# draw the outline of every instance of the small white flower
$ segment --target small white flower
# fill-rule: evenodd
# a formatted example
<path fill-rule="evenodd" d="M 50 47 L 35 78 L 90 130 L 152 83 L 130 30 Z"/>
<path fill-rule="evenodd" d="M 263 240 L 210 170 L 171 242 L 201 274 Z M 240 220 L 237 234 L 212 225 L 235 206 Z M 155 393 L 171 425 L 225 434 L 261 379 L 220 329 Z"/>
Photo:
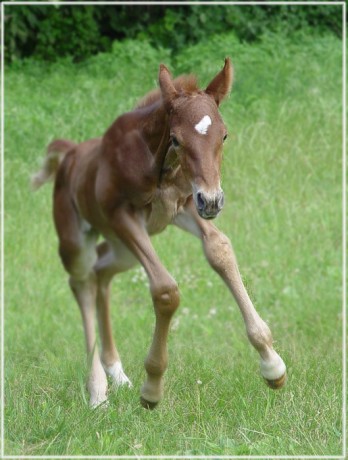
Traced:
<path fill-rule="evenodd" d="M 199 385 L 202 385 L 202 381 L 201 380 L 197 380 L 197 382 L 195 382 Z"/>

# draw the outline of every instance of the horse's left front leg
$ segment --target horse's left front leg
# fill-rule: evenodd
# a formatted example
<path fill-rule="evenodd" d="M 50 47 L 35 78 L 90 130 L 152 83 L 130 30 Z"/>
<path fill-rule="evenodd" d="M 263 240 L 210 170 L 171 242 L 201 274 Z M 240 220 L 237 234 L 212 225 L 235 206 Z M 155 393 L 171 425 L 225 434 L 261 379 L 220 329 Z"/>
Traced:
<path fill-rule="evenodd" d="M 281 388 L 284 384 L 286 380 L 286 367 L 283 361 L 273 348 L 271 331 L 268 326 L 261 318 L 254 307 L 245 288 L 239 272 L 237 261 L 235 256 L 229 239 L 210 222 L 199 217 L 192 202 L 187 207 L 184 213 L 178 215 L 174 223 L 181 228 L 201 238 L 206 258 L 211 266 L 222 278 L 236 299 L 244 320 L 248 337 L 251 343 L 260 354 L 260 368 L 261 374 L 271 388 L 276 389 Z"/>
<path fill-rule="evenodd" d="M 177 284 L 161 263 L 151 243 L 151 241 L 142 221 L 136 214 L 131 214 L 124 211 L 119 211 L 114 217 L 113 227 L 117 235 L 140 262 L 143 266 L 148 276 L 155 313 L 156 318 L 155 329 L 151 346 L 147 357 L 145 360 L 145 367 L 147 374 L 147 378 L 141 390 L 141 402 L 144 407 L 149 409 L 153 409 L 161 399 L 163 394 L 163 377 L 168 363 L 167 340 L 171 318 L 179 305 L 179 293 Z"/>

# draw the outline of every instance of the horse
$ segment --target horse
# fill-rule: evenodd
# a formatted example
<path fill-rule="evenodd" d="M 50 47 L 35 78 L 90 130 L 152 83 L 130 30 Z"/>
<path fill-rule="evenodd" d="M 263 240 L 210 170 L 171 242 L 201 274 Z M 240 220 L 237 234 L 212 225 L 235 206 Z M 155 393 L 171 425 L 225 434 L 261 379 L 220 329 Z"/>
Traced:
<path fill-rule="evenodd" d="M 183 75 L 174 79 L 165 64 L 159 66 L 159 87 L 146 95 L 133 110 L 118 117 L 101 137 L 78 143 L 65 139 L 56 139 L 49 145 L 42 167 L 32 178 L 34 189 L 54 178 L 53 207 L 54 222 L 59 242 L 59 254 L 63 265 L 69 276 L 69 285 L 81 311 L 90 366 L 87 381 L 91 408 L 107 404 L 108 375 L 115 386 L 132 385 L 124 370 L 113 339 L 110 317 L 109 290 L 112 277 L 140 263 L 147 274 L 155 315 L 155 326 L 152 343 L 145 361 L 146 379 L 141 389 L 140 401 L 144 408 L 154 409 L 164 395 L 164 376 L 168 363 L 167 339 L 172 318 L 179 305 L 178 284 L 162 264 L 151 243 L 151 236 L 162 231 L 169 225 L 174 225 L 201 239 L 206 260 L 223 280 L 236 300 L 244 320 L 249 341 L 260 355 L 260 373 L 272 389 L 282 388 L 286 380 L 286 367 L 282 359 L 273 348 L 271 331 L 256 311 L 243 284 L 230 240 L 211 223 L 224 207 L 224 196 L 220 179 L 223 144 L 228 132 L 219 111 L 220 104 L 228 95 L 232 86 L 233 70 L 230 58 L 226 58 L 223 67 L 204 90 L 199 89 L 195 75 Z M 98 352 L 95 322 L 97 316 L 102 351 Z M 104 239 L 97 244 L 100 235 Z"/>

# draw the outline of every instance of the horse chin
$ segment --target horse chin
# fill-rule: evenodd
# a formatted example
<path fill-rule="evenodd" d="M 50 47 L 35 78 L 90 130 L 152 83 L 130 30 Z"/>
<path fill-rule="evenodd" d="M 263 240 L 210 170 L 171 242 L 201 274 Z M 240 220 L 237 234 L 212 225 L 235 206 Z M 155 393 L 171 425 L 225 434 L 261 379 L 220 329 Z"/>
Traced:
<path fill-rule="evenodd" d="M 218 212 L 211 214 L 207 214 L 203 211 L 197 209 L 197 211 L 201 218 L 205 219 L 206 220 L 212 220 L 216 218 L 220 212 L 219 210 Z"/>

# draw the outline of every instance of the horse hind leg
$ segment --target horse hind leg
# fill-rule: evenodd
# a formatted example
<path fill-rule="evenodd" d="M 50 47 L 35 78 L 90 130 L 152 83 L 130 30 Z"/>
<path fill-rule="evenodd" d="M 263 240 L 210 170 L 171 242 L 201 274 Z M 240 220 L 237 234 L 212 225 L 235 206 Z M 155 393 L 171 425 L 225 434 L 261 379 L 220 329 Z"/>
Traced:
<path fill-rule="evenodd" d="M 137 261 L 127 248 L 121 242 L 110 245 L 106 240 L 98 246 L 98 260 L 95 266 L 95 271 L 97 279 L 97 313 L 102 346 L 101 357 L 102 364 L 107 374 L 111 379 L 114 387 L 125 385 L 132 388 L 132 383 L 124 372 L 121 360 L 114 341 L 112 331 L 110 315 L 110 284 L 112 277 L 116 274 L 127 270 L 135 265 Z"/>
<path fill-rule="evenodd" d="M 89 372 L 87 384 L 87 389 L 90 396 L 90 400 L 89 404 L 93 408 L 107 401 L 107 381 L 104 369 L 101 363 L 98 351 L 95 329 L 95 313 L 96 291 L 96 278 L 93 273 L 89 273 L 84 279 L 80 280 L 70 276 L 69 284 L 76 300 L 80 308 L 84 329 L 86 342 L 86 347 L 89 365 Z"/>
<path fill-rule="evenodd" d="M 96 276 L 93 267 L 97 259 L 96 248 L 96 235 L 92 234 L 85 234 L 81 229 L 81 223 L 78 218 L 68 199 L 62 195 L 55 201 L 55 219 L 57 231 L 60 240 L 59 251 L 62 262 L 66 270 L 70 274 L 69 284 L 75 298 L 79 306 L 83 323 L 89 367 L 89 373 L 87 381 L 87 387 L 90 397 L 90 407 L 96 407 L 107 401 L 107 378 L 99 357 L 97 346 L 95 327 L 96 297 L 97 289 Z M 60 213 L 64 209 L 64 219 L 59 219 Z"/>

